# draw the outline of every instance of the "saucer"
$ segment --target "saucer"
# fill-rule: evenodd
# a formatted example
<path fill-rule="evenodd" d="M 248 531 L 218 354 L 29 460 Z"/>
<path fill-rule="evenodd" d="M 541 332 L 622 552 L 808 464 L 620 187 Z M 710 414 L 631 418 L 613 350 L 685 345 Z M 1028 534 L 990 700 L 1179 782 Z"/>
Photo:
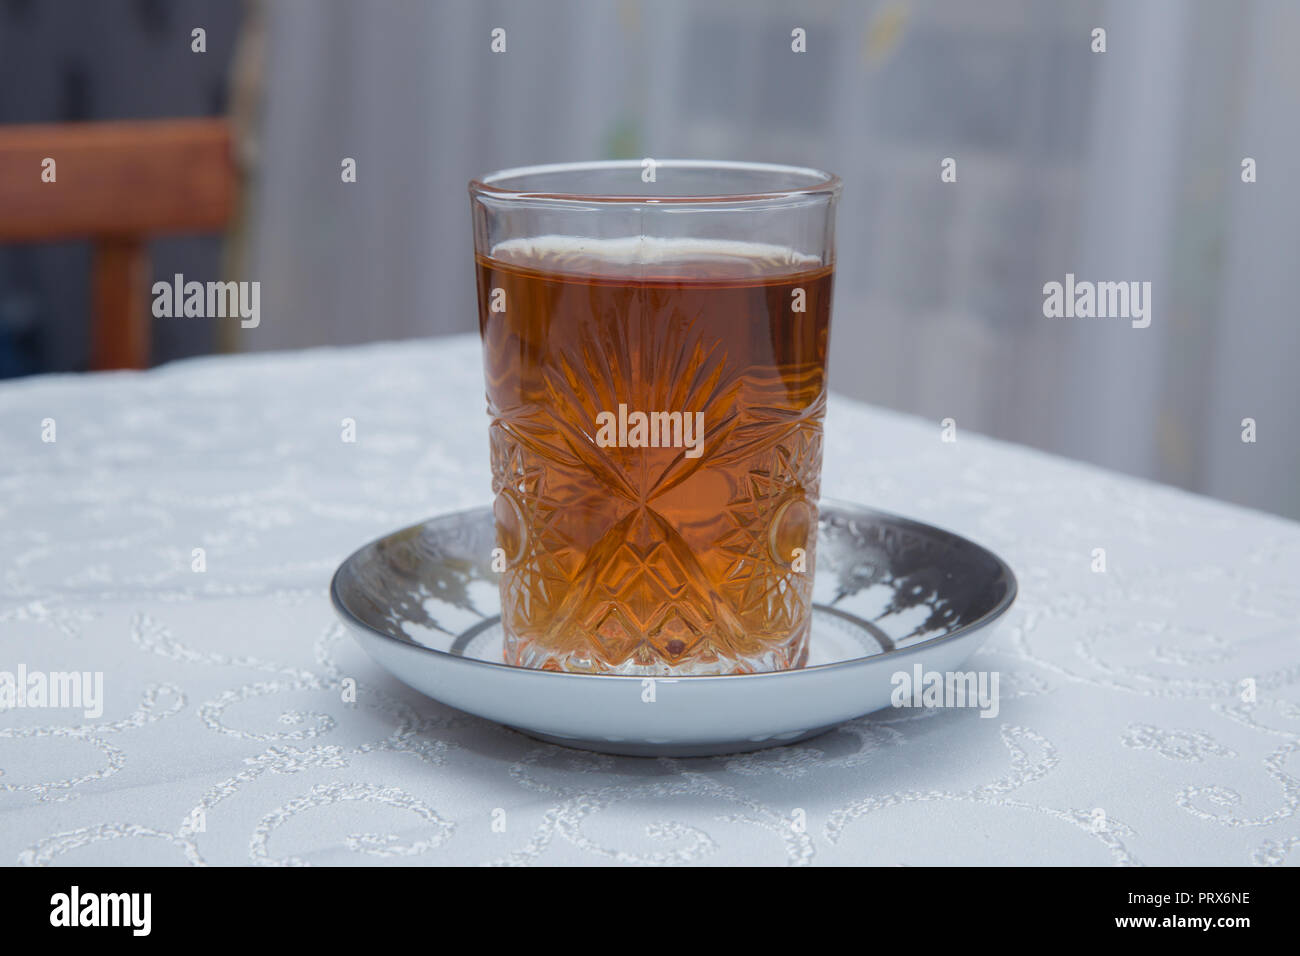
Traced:
<path fill-rule="evenodd" d="M 845 721 L 891 705 L 895 673 L 954 672 L 989 637 L 991 626 L 1013 603 L 1017 586 L 1013 571 L 993 553 L 951 532 L 860 506 L 825 500 L 820 503 L 809 661 L 801 670 L 741 675 L 664 677 L 567 674 L 504 664 L 498 576 L 490 567 L 496 532 L 490 507 L 440 516 L 380 538 L 352 554 L 336 571 L 331 586 L 332 603 L 353 635 L 376 662 L 405 684 L 454 708 L 498 722 L 548 742 L 594 751 L 643 756 L 696 756 L 748 751 L 807 739 Z"/>

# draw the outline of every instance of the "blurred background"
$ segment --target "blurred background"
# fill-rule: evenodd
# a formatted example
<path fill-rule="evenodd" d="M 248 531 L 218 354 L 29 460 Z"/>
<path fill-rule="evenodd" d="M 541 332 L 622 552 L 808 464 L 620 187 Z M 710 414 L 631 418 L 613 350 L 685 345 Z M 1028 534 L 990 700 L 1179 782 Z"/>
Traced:
<path fill-rule="evenodd" d="M 765 160 L 829 168 L 843 176 L 831 388 L 859 399 L 970 429 L 1281 514 L 1300 518 L 1300 296 L 1300 243 L 1300 5 L 1292 0 L 853 0 L 789 3 L 749 0 L 371 0 L 273 0 L 253 3 L 147 0 L 0 0 L 0 125 L 225 115 L 233 125 L 239 174 L 238 210 L 222 235 L 157 237 L 148 244 L 154 278 L 260 280 L 261 326 L 206 319 L 153 320 L 150 360 L 466 333 L 476 329 L 467 179 L 494 168 L 558 161 L 640 156 Z M 84 370 L 89 366 L 90 243 L 0 244 L 0 376 Z M 1088 280 L 1152 282 L 1152 325 L 1139 330 L 1122 319 L 1045 319 L 1042 286 L 1069 273 Z M 341 158 L 357 159 L 357 183 L 340 183 Z M 792 28 L 807 30 L 807 53 L 791 52 Z M 957 182 L 939 181 L 944 157 L 956 159 Z M 1256 419 L 1257 442 L 1242 444 L 1242 419 Z M 495 27 L 506 29 L 506 52 L 488 49 Z M 1092 52 L 1094 27 L 1106 28 L 1106 52 Z M 1241 181 L 1244 158 L 1256 160 L 1257 182 Z M 191 49 L 196 26 L 206 31 L 205 51 Z"/>

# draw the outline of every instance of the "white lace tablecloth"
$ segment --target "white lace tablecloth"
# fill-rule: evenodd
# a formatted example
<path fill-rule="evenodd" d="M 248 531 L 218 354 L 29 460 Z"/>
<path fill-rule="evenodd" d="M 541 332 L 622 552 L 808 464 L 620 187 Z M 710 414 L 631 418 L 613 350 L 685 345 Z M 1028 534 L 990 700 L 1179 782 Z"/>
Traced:
<path fill-rule="evenodd" d="M 45 378 L 0 384 L 0 672 L 103 672 L 103 714 L 25 706 L 0 713 L 0 862 L 200 864 L 767 863 L 1293 864 L 1300 861 L 1300 525 L 964 433 L 943 443 L 940 425 L 831 398 L 823 493 L 918 517 L 974 538 L 1004 556 L 1020 576 L 1020 599 L 971 667 L 1001 671 L 1002 706 L 995 720 L 971 710 L 896 711 L 857 720 L 809 743 L 742 756 L 686 760 L 614 758 L 548 746 L 418 696 L 379 669 L 343 633 L 326 595 L 335 565 L 362 542 L 438 512 L 489 502 L 488 453 L 477 342 L 465 336 L 441 341 L 190 361 L 148 372 Z M 359 682 L 357 703 L 341 700 L 345 677 Z M 343 442 L 344 419 L 354 420 L 356 442 Z"/>

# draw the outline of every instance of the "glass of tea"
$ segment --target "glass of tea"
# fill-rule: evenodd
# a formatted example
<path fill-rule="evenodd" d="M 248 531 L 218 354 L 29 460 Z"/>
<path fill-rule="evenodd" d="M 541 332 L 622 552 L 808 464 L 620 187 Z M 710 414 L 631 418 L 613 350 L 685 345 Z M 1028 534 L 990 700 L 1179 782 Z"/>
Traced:
<path fill-rule="evenodd" d="M 471 182 L 480 328 L 484 351 L 497 548 L 506 664 L 588 674 L 703 675 L 764 672 L 803 667 L 809 643 L 833 271 L 834 211 L 841 181 L 830 173 L 798 167 L 749 163 L 643 160 L 539 166 L 502 171 Z"/>

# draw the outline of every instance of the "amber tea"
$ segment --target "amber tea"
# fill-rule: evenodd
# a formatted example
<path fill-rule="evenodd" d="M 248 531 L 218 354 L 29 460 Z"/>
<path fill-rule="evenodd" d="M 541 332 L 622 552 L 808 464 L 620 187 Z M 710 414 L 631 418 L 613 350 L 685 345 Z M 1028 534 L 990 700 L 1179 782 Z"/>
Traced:
<path fill-rule="evenodd" d="M 545 236 L 504 241 L 476 259 L 489 412 L 491 455 L 507 663 L 591 674 L 722 674 L 798 668 L 807 659 L 833 270 L 818 258 L 760 242 L 636 238 L 600 240 Z"/>

